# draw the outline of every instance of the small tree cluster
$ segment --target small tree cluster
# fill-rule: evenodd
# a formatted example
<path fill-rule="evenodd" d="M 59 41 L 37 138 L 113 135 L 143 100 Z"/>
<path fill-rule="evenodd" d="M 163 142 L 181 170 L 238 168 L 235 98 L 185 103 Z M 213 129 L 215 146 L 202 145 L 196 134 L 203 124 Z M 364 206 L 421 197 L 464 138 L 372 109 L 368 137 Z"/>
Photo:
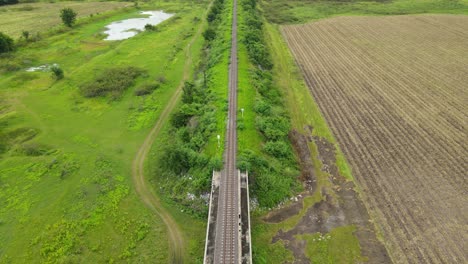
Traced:
<path fill-rule="evenodd" d="M 51 71 L 53 76 L 56 80 L 60 80 L 64 78 L 64 73 L 63 69 L 61 69 L 58 65 L 54 65 L 51 67 Z"/>
<path fill-rule="evenodd" d="M 14 50 L 15 46 L 14 47 L 14 42 L 12 38 L 1 32 L 0 33 L 0 53 L 4 53 L 9 52 Z"/>
<path fill-rule="evenodd" d="M 60 16 L 62 20 L 63 24 L 69 27 L 72 27 L 76 20 L 77 13 L 72 9 L 70 8 L 65 8 L 61 10 Z"/>
<path fill-rule="evenodd" d="M 0 6 L 5 5 L 10 5 L 19 3 L 19 1 L 17 0 L 0 0 Z"/>

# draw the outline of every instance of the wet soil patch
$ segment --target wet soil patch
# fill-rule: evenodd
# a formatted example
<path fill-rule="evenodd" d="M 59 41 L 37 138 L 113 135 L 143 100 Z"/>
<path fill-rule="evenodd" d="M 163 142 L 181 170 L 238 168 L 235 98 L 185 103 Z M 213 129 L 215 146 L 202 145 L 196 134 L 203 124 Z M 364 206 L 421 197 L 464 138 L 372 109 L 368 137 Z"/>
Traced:
<path fill-rule="evenodd" d="M 314 167 L 311 158 L 311 153 L 308 145 L 311 139 L 294 129 L 288 134 L 289 138 L 293 145 L 294 149 L 297 154 L 299 158 L 301 170 L 301 174 L 300 179 L 303 183 L 306 190 L 310 192 L 314 191 L 316 187 L 316 182 L 317 178 L 315 174 Z"/>
<path fill-rule="evenodd" d="M 303 179 L 309 179 L 304 176 L 313 177 L 314 189 L 315 191 L 316 182 L 307 142 L 312 142 L 317 146 L 318 152 L 318 158 L 322 164 L 321 170 L 329 179 L 331 187 L 321 187 L 321 191 L 323 200 L 308 208 L 304 216 L 295 227 L 290 230 L 281 230 L 272 238 L 272 243 L 282 240 L 286 248 L 292 251 L 295 258 L 294 263 L 311 263 L 305 254 L 306 242 L 302 240 L 296 240 L 295 235 L 320 233 L 325 234 L 337 227 L 349 225 L 355 225 L 357 229 L 355 233 L 359 241 L 362 255 L 368 258 L 369 263 L 392 263 L 383 244 L 377 239 L 374 227 L 370 220 L 368 213 L 357 192 L 356 194 L 354 183 L 346 180 L 339 172 L 335 164 L 336 160 L 335 146 L 323 138 L 312 136 L 312 128 L 308 127 L 308 135 L 302 135 L 296 131 L 290 132 L 290 137 L 294 143 L 293 144 L 301 159 L 301 167 L 303 173 Z M 286 207 L 278 210 L 269 214 L 264 220 L 268 222 L 278 223 L 290 217 L 299 213 L 302 208 L 302 199 Z"/>

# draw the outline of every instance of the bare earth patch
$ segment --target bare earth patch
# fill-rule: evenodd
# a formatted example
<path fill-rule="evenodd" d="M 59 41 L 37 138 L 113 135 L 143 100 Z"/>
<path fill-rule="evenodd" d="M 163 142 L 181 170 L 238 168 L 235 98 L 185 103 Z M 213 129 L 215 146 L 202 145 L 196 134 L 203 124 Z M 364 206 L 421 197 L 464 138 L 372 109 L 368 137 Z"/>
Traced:
<path fill-rule="evenodd" d="M 304 25 L 283 27 L 282 31 L 303 73 L 310 90 L 330 126 L 352 168 L 355 177 L 363 192 L 365 205 L 383 232 L 386 247 L 395 263 L 467 263 L 468 219 L 468 187 L 466 173 L 468 168 L 467 131 L 466 127 L 468 108 L 468 16 L 448 15 L 419 15 L 413 16 L 363 17 L 338 17 Z M 327 228 L 319 225 L 313 228 Z"/>
<path fill-rule="evenodd" d="M 321 233 L 326 234 L 338 227 L 352 226 L 356 227 L 355 235 L 359 241 L 362 256 L 371 263 L 389 263 L 390 259 L 384 246 L 377 238 L 374 227 L 365 207 L 356 191 L 353 182 L 347 180 L 340 174 L 336 165 L 336 150 L 333 144 L 320 137 L 312 136 L 313 128 L 309 127 L 306 130 L 309 134 L 303 135 L 294 130 L 290 136 L 301 159 L 302 179 L 309 195 L 319 191 L 324 199 L 308 208 L 305 214 L 293 228 L 287 231 L 281 229 L 273 238 L 272 243 L 281 240 L 285 241 L 285 247 L 292 251 L 295 258 L 294 263 L 316 263 L 316 260 L 308 258 L 305 253 L 307 245 L 306 241 L 297 238 L 298 235 Z M 265 217 L 265 221 L 271 223 L 277 223 L 299 213 L 303 206 L 302 197 L 299 201 L 281 209 L 273 211 Z M 310 151 L 308 147 L 310 141 L 318 148 L 318 158 L 323 166 L 319 169 L 327 178 L 328 183 L 323 186 L 318 191 L 313 167 L 310 163 Z"/>

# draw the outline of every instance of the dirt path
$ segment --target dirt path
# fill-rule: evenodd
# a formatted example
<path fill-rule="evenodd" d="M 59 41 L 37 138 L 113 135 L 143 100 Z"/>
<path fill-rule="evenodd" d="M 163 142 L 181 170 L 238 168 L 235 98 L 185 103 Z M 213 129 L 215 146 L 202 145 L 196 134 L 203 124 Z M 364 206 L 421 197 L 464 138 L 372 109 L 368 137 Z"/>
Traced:
<path fill-rule="evenodd" d="M 203 27 L 203 23 L 201 23 L 195 35 L 185 49 L 185 60 L 183 76 L 174 94 L 171 98 L 154 126 L 139 149 L 134 159 L 132 166 L 132 177 L 136 191 L 145 205 L 158 215 L 167 227 L 169 238 L 170 247 L 169 259 L 169 263 L 186 263 L 185 247 L 185 243 L 183 235 L 178 225 L 167 210 L 163 207 L 158 196 L 154 192 L 144 176 L 144 163 L 153 143 L 175 107 L 182 93 L 182 88 L 190 73 L 190 68 L 192 64 L 192 56 L 190 51 L 191 47 L 195 41 L 201 34 Z M 207 9 L 211 6 L 211 2 Z"/>

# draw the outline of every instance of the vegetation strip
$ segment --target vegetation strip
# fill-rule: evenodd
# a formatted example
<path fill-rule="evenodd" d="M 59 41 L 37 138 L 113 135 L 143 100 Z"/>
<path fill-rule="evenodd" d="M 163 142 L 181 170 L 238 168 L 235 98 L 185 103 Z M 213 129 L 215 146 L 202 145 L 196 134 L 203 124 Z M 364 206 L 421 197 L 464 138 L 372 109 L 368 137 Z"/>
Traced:
<path fill-rule="evenodd" d="M 156 195 L 150 188 L 145 179 L 144 172 L 144 164 L 152 144 L 159 133 L 162 127 L 175 107 L 181 96 L 186 81 L 189 77 L 190 68 L 192 63 L 190 51 L 191 46 L 194 42 L 201 34 L 203 28 L 201 23 L 191 42 L 187 45 L 186 50 L 183 77 L 177 89 L 169 102 L 163 111 L 155 125 L 140 148 L 133 162 L 132 169 L 132 175 L 135 183 L 135 187 L 141 198 L 145 203 L 148 206 L 158 214 L 164 222 L 168 230 L 170 237 L 171 250 L 172 250 L 169 261 L 171 263 L 184 263 L 188 262 L 185 258 L 186 254 L 184 251 L 185 245 L 185 241 L 177 223 L 173 220 L 170 214 L 164 209 Z"/>

